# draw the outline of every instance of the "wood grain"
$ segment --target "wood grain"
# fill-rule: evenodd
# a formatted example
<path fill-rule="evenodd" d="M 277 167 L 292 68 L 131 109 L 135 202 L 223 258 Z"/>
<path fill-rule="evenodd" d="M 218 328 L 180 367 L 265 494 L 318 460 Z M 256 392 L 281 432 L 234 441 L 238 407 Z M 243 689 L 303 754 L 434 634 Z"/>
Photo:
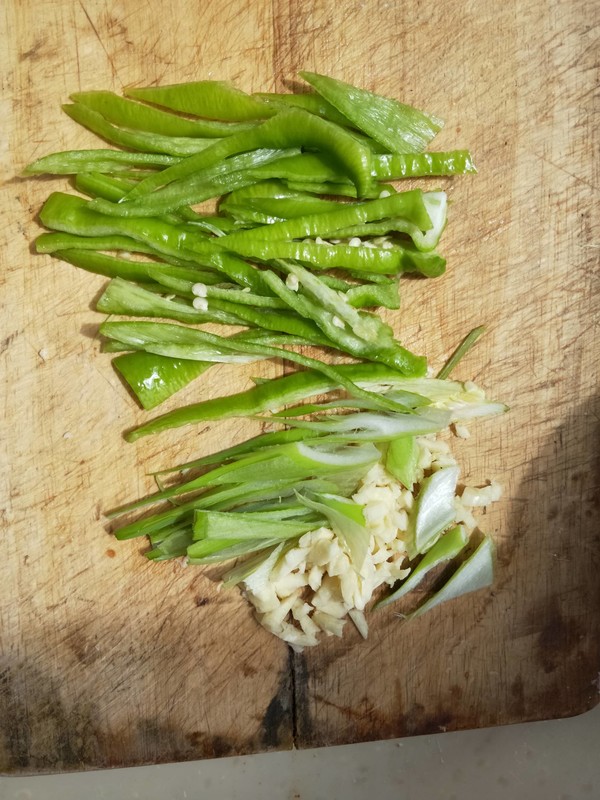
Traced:
<path fill-rule="evenodd" d="M 115 766 L 314 746 L 571 715 L 598 701 L 599 642 L 598 543 L 599 522 L 598 425 L 598 192 L 597 7 L 589 0 L 568 3 L 405 2 L 189 2 L 161 3 L 52 0 L 42 5 L 12 1 L 3 8 L 2 95 L 2 272 L 0 356 L 3 371 L 2 508 L 4 567 L 0 605 L 0 771 L 16 773 Z M 486 322 L 489 334 L 460 366 L 459 377 L 473 377 L 512 407 L 510 416 L 474 427 L 472 439 L 459 445 L 466 481 L 495 477 L 505 486 L 505 497 L 484 521 L 500 547 L 495 590 L 462 599 L 404 626 L 388 609 L 372 616 L 371 635 L 365 644 L 352 631 L 290 660 L 286 647 L 261 630 L 238 594 L 217 592 L 210 575 L 199 569 L 145 563 L 139 542 L 116 544 L 106 532 L 102 511 L 151 487 L 146 471 L 256 433 L 254 425 L 237 421 L 124 445 L 120 432 L 145 418 L 124 390 L 94 335 L 98 320 L 90 305 L 104 281 L 31 253 L 39 204 L 65 181 L 23 181 L 17 175 L 26 162 L 53 150 L 96 145 L 97 140 L 64 117 L 59 107 L 74 90 L 210 78 L 233 79 L 245 90 L 286 89 L 300 67 L 326 72 L 429 109 L 447 120 L 436 147 L 470 146 L 480 169 L 478 177 L 440 182 L 452 197 L 451 220 L 442 242 L 449 272 L 437 281 L 404 281 L 402 312 L 388 317 L 405 342 L 439 364 L 469 328 Z M 216 368 L 172 400 L 168 406 L 243 389 L 258 367 Z M 274 376 L 282 367 L 268 362 L 262 372 Z"/>

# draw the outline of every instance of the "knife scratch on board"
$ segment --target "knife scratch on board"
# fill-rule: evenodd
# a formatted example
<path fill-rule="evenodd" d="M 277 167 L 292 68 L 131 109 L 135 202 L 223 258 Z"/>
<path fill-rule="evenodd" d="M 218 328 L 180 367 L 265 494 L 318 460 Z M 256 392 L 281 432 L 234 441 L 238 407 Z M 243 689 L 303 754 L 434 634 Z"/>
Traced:
<path fill-rule="evenodd" d="M 119 75 L 113 60 L 102 39 L 97 28 L 83 3 L 79 0 L 79 4 L 95 34 L 104 52 L 111 67 L 114 76 L 122 82 Z"/>

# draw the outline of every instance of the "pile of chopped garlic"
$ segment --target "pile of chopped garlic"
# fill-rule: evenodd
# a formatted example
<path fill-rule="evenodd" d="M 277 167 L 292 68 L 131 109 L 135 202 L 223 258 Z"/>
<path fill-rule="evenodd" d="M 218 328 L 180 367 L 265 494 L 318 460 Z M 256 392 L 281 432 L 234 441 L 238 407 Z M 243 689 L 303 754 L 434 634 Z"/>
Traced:
<path fill-rule="evenodd" d="M 415 495 L 387 473 L 381 463 L 376 463 L 360 483 L 352 499 L 362 506 L 367 529 L 371 533 L 369 550 L 359 574 L 339 539 L 330 528 L 322 527 L 302 535 L 296 546 L 281 553 L 277 551 L 241 584 L 243 592 L 255 609 L 257 619 L 262 626 L 289 644 L 294 650 L 301 651 L 304 647 L 317 645 L 319 634 L 341 636 L 348 616 L 365 639 L 369 631 L 364 611 L 377 590 L 384 585 L 391 587 L 410 573 L 405 539 Z M 502 488 L 493 481 L 489 486 L 475 489 L 466 487 L 461 496 L 455 496 L 455 522 L 463 525 L 470 534 L 477 526 L 469 506 L 484 506 L 500 497 Z M 457 464 L 447 442 L 433 435 L 416 437 L 420 447 L 419 480 L 437 470 Z"/>

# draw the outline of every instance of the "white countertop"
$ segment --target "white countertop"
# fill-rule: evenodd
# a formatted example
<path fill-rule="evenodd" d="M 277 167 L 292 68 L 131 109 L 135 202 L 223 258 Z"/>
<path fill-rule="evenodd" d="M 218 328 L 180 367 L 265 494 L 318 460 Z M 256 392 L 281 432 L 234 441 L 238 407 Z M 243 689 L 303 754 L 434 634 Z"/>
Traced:
<path fill-rule="evenodd" d="M 591 711 L 575 718 L 354 745 L 166 765 L 73 774 L 0 779 L 0 800 L 99 800 L 103 798 L 157 800 L 193 800 L 197 798 L 299 800 L 360 800 L 374 795 L 379 800 L 549 800 L 595 800 L 600 797 L 600 704 Z"/>

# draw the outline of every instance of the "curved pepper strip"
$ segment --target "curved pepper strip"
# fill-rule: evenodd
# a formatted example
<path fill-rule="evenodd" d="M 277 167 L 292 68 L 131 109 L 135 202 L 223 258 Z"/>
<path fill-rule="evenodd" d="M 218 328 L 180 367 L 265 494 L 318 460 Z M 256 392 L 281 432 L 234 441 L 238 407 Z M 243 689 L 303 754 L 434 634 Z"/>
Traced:
<path fill-rule="evenodd" d="M 332 210 L 323 211 L 230 234 L 219 241 L 222 246 L 235 248 L 239 242 L 289 240 L 320 236 L 323 237 L 336 236 L 338 231 L 360 224 L 390 218 L 399 217 L 416 226 L 419 230 L 424 231 L 431 229 L 432 223 L 425 204 L 423 190 L 415 189 L 368 201 L 356 203 L 340 203 L 336 202 Z"/>
<path fill-rule="evenodd" d="M 301 109 L 290 109 L 277 115 L 249 131 L 219 140 L 204 150 L 142 181 L 129 195 L 130 199 L 149 193 L 171 182 L 188 176 L 233 155 L 260 148 L 277 148 L 284 149 L 299 147 L 323 151 L 341 171 L 343 175 L 353 181 L 359 195 L 368 190 L 371 184 L 372 154 L 368 147 L 342 128 Z"/>
<path fill-rule="evenodd" d="M 313 370 L 292 373 L 257 385 L 248 390 L 225 397 L 221 397 L 181 407 L 153 419 L 127 433 L 124 438 L 130 443 L 143 436 L 201 422 L 214 421 L 235 417 L 250 417 L 265 411 L 271 411 L 282 407 L 290 403 L 297 403 L 309 397 L 329 392 L 340 388 L 337 380 Z M 365 364 L 339 365 L 336 371 L 356 384 L 383 384 L 401 382 L 402 379 L 398 372 L 386 366 L 371 363 Z"/>
<path fill-rule="evenodd" d="M 127 87 L 123 92 L 126 96 L 181 112 L 208 119 L 237 122 L 267 118 L 275 114 L 276 110 L 258 98 L 247 94 L 228 82 L 208 80 L 153 87 Z"/>
<path fill-rule="evenodd" d="M 169 155 L 185 157 L 203 150 L 207 148 L 215 142 L 220 140 L 189 137 L 180 137 L 162 136 L 158 134 L 126 130 L 113 125 L 105 120 L 101 115 L 81 104 L 75 103 L 62 105 L 63 111 L 74 120 L 94 133 L 108 141 L 119 146 L 150 153 L 161 153 Z"/>
<path fill-rule="evenodd" d="M 311 183 L 344 183 L 352 187 L 352 183 L 327 154 L 323 152 L 304 152 L 299 155 L 292 157 L 279 165 L 278 174 L 274 174 L 270 165 L 261 166 L 254 169 L 254 174 L 257 180 L 277 178 L 286 181 L 303 181 Z M 372 172 L 373 170 L 373 163 L 379 156 L 371 155 Z"/>
<path fill-rule="evenodd" d="M 390 330 L 382 323 L 381 328 L 381 341 L 371 342 L 336 324 L 336 315 L 330 311 L 321 307 L 307 298 L 290 291 L 274 273 L 268 273 L 266 277 L 275 292 L 300 314 L 313 321 L 330 340 L 331 346 L 358 358 L 383 363 L 407 375 L 423 374 L 426 364 L 425 359 L 410 352 L 394 340 Z"/>
<path fill-rule="evenodd" d="M 204 265 L 211 266 L 205 262 L 212 254 L 219 255 L 223 253 L 216 243 L 217 239 L 209 238 L 198 228 L 191 228 L 182 224 L 171 224 L 161 220 L 138 218 L 127 219 L 107 216 L 91 209 L 91 203 L 73 195 L 56 192 L 51 194 L 40 211 L 40 219 L 46 227 L 63 232 L 87 236 L 126 236 L 149 245 L 156 252 L 175 257 L 189 257 L 193 247 L 193 254 L 189 260 L 204 261 Z"/>
<path fill-rule="evenodd" d="M 270 224 L 296 217 L 333 210 L 340 207 L 337 201 L 324 199 L 307 192 L 299 192 L 292 190 L 283 182 L 279 180 L 266 180 L 232 191 L 219 205 L 219 209 L 241 221 L 262 224 Z"/>
<path fill-rule="evenodd" d="M 103 116 L 110 123 L 131 129 L 173 137 L 189 137 L 220 138 L 248 130 L 256 123 L 252 122 L 240 122 L 234 123 L 215 120 L 190 119 L 174 113 L 127 99 L 108 91 L 89 91 L 71 94 L 70 99 L 87 107 Z"/>
<path fill-rule="evenodd" d="M 354 397 L 360 398 L 374 402 L 375 408 L 405 413 L 412 413 L 412 409 L 384 396 L 359 387 L 335 367 L 297 352 L 255 341 L 246 341 L 229 339 L 201 330 L 164 323 L 146 323 L 146 326 L 152 326 L 152 333 L 144 343 L 143 334 L 139 334 L 139 348 L 162 355 L 171 355 L 177 358 L 187 358 L 205 360 L 206 346 L 212 346 L 219 352 L 231 350 L 233 354 L 245 354 L 267 358 L 278 357 L 313 369 L 334 380 Z M 100 332 L 108 336 L 118 327 L 122 330 L 127 326 L 138 331 L 145 324 L 135 322 L 113 323 L 107 322 L 100 325 Z M 117 336 L 118 341 L 123 341 Z"/>

